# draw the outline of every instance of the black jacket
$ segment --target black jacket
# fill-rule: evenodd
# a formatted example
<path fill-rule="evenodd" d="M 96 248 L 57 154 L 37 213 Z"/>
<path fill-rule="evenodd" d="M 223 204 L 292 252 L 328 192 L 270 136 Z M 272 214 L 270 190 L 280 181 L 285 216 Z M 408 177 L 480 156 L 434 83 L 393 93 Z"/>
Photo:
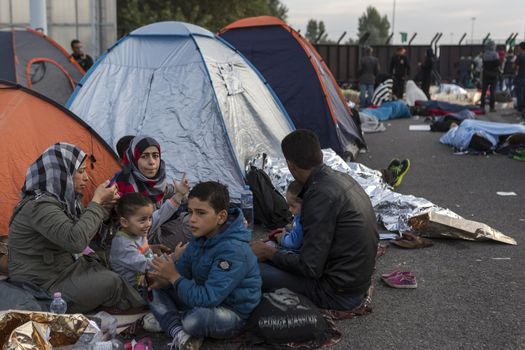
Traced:
<path fill-rule="evenodd" d="M 409 76 L 410 74 L 410 65 L 408 57 L 404 55 L 399 55 L 395 54 L 391 59 L 389 73 L 397 77 L 402 77 Z"/>
<path fill-rule="evenodd" d="M 300 196 L 303 200 L 301 215 L 301 222 L 303 229 L 303 245 L 299 254 L 289 253 L 280 251 L 275 254 L 273 261 L 275 265 L 282 269 L 294 274 L 317 280 L 324 286 L 338 292 L 357 296 L 366 292 L 371 283 L 371 277 L 375 264 L 378 240 L 377 226 L 376 219 L 369 197 L 355 180 L 348 175 L 334 170 L 324 164 L 315 169 L 307 181 Z"/>

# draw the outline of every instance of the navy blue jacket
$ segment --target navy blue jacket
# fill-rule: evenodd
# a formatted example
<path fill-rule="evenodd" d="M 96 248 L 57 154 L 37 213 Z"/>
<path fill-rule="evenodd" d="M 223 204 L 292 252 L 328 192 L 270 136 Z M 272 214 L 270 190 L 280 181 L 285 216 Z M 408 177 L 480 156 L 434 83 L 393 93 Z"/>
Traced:
<path fill-rule="evenodd" d="M 223 306 L 235 311 L 242 319 L 247 319 L 259 302 L 261 297 L 261 288 L 262 282 L 256 257 L 249 246 L 251 232 L 244 226 L 242 212 L 238 209 L 231 209 L 228 214 L 228 220 L 217 234 L 209 238 L 193 238 L 176 266 L 178 271 L 183 277 L 176 282 L 175 286 L 179 299 L 189 307 L 212 307 Z"/>

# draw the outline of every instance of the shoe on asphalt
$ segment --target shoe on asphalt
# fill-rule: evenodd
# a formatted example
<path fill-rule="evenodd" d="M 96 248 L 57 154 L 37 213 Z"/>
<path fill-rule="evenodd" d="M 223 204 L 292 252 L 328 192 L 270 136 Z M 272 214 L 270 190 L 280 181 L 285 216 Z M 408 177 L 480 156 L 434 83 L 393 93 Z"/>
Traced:
<path fill-rule="evenodd" d="M 152 313 L 149 313 L 144 316 L 142 321 L 144 330 L 149 331 L 147 332 L 157 333 L 162 332 L 162 329 L 159 323 Z"/>
<path fill-rule="evenodd" d="M 400 166 L 401 162 L 398 158 L 393 158 L 390 162 L 387 168 L 387 169 L 392 170 L 391 168 Z"/>
<path fill-rule="evenodd" d="M 416 278 L 415 276 L 395 275 L 394 276 L 388 277 L 383 277 L 381 278 L 384 283 L 393 288 L 406 289 L 412 289 L 417 288 L 417 283 Z"/>
<path fill-rule="evenodd" d="M 411 272 L 407 271 L 395 271 L 387 274 L 384 274 L 380 275 L 384 278 L 390 278 L 400 276 L 409 276 L 414 277 L 414 276 Z"/>
<path fill-rule="evenodd" d="M 410 163 L 409 159 L 404 159 L 400 164 L 399 166 L 393 166 L 390 168 L 392 172 L 394 179 L 392 185 L 395 188 L 399 187 L 402 182 L 404 176 L 405 176 L 409 169 L 411 164 Z"/>
<path fill-rule="evenodd" d="M 171 344 L 169 344 L 171 350 L 199 350 L 203 342 L 202 338 L 193 337 L 187 333 L 183 329 L 175 335 Z"/>

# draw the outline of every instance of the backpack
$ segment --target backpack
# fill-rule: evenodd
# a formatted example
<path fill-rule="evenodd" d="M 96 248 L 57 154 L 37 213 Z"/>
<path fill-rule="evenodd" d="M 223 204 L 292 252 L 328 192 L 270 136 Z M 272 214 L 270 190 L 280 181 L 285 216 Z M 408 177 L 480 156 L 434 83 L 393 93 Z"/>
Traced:
<path fill-rule="evenodd" d="M 264 293 L 259 304 L 252 313 L 245 327 L 246 333 L 246 340 L 248 344 L 252 345 L 264 343 L 270 345 L 274 345 L 274 348 L 281 348 L 277 345 L 284 345 L 289 343 L 310 342 L 312 341 L 323 342 L 331 337 L 330 328 L 320 311 L 309 299 L 302 295 L 296 293 L 285 288 L 281 288 L 268 293 Z"/>
<path fill-rule="evenodd" d="M 251 166 L 246 176 L 250 188 L 253 193 L 254 211 L 254 222 L 257 224 L 261 224 L 269 229 L 273 229 L 283 227 L 290 223 L 291 219 L 291 215 L 288 209 L 288 205 L 284 197 L 276 190 L 267 174 L 261 169 Z"/>

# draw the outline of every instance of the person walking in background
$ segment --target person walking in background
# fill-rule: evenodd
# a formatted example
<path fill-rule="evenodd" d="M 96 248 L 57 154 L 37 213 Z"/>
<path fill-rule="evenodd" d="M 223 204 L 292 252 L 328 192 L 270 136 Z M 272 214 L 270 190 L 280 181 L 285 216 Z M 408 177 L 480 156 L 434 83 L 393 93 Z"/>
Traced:
<path fill-rule="evenodd" d="M 514 54 L 514 49 L 510 48 L 507 53 L 504 64 L 503 65 L 503 70 L 502 75 L 504 87 L 503 88 L 512 95 L 514 76 L 515 78 L 514 65 L 514 64 L 516 57 Z"/>
<path fill-rule="evenodd" d="M 93 60 L 92 57 L 86 54 L 83 48 L 83 44 L 77 39 L 75 39 L 71 41 L 71 48 L 73 52 L 72 51 L 71 57 L 75 59 L 85 72 L 86 72 L 90 69 L 93 64 Z"/>
<path fill-rule="evenodd" d="M 495 49 L 495 44 L 493 40 L 488 40 L 485 44 L 485 52 L 483 56 L 482 86 L 481 105 L 481 109 L 484 110 L 486 102 L 486 90 L 490 88 L 490 95 L 489 99 L 490 112 L 495 112 L 495 95 L 496 85 L 498 81 L 499 73 L 500 62 L 499 57 Z"/>
<path fill-rule="evenodd" d="M 406 55 L 406 49 L 402 47 L 398 47 L 395 54 L 391 59 L 389 72 L 392 74 L 394 82 L 393 89 L 393 94 L 399 99 L 403 99 L 403 97 L 405 86 L 405 82 L 407 78 L 410 74 L 410 67 L 408 58 Z"/>
<path fill-rule="evenodd" d="M 422 82 L 421 86 L 423 91 L 430 101 L 430 95 L 429 90 L 432 80 L 433 71 L 434 71 L 436 63 L 436 59 L 432 48 L 427 48 L 425 59 L 421 66 Z"/>
<path fill-rule="evenodd" d="M 518 56 L 517 56 L 514 64 L 514 68 L 516 72 L 516 77 L 514 82 L 515 86 L 515 91 L 517 99 L 517 110 L 525 117 L 525 42 L 521 42 L 518 47 Z"/>
<path fill-rule="evenodd" d="M 473 66 L 474 64 L 471 56 L 466 57 L 462 56 L 461 57 L 458 66 L 459 84 L 464 88 L 468 88 L 472 87 L 472 74 Z"/>
<path fill-rule="evenodd" d="M 370 46 L 365 49 L 365 54 L 362 58 L 360 63 L 359 72 L 360 103 L 360 107 L 364 108 L 368 107 L 371 103 L 372 98 L 374 91 L 374 87 L 376 76 L 379 71 L 379 63 L 377 58 L 372 55 L 373 50 Z"/>

